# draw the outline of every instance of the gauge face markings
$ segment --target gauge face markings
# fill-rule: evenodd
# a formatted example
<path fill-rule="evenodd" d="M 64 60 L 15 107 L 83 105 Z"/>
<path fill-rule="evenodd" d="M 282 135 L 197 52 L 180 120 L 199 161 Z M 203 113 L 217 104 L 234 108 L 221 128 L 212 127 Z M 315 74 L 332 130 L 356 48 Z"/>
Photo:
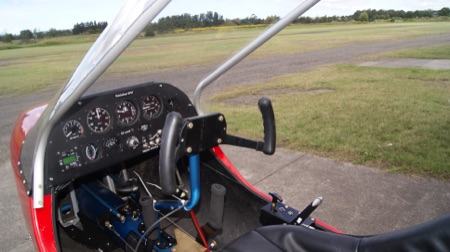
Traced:
<path fill-rule="evenodd" d="M 90 161 L 94 161 L 98 159 L 99 157 L 99 149 L 96 144 L 90 143 L 85 146 L 85 154 L 88 160 Z"/>
<path fill-rule="evenodd" d="M 142 98 L 142 110 L 143 116 L 147 119 L 151 119 L 159 115 L 162 106 L 160 101 L 156 96 L 152 95 L 148 95 Z"/>
<path fill-rule="evenodd" d="M 63 127 L 63 133 L 66 138 L 70 140 L 73 140 L 78 138 L 82 136 L 84 132 L 84 130 L 80 122 L 76 120 L 70 120 L 65 123 Z"/>
<path fill-rule="evenodd" d="M 108 111 L 105 109 L 101 107 L 95 107 L 88 111 L 87 118 L 87 124 L 90 129 L 94 132 L 97 133 L 101 133 L 105 132 L 110 128 L 111 124 L 111 117 Z"/>
<path fill-rule="evenodd" d="M 104 148 L 105 146 L 107 150 L 118 149 L 120 148 L 120 141 L 116 136 L 112 136 L 108 138 L 104 141 Z"/>
<path fill-rule="evenodd" d="M 137 111 L 136 106 L 130 101 L 124 100 L 119 102 L 116 106 L 116 110 L 115 111 L 118 121 L 119 125 L 129 125 L 133 123 L 136 120 L 137 116 Z"/>

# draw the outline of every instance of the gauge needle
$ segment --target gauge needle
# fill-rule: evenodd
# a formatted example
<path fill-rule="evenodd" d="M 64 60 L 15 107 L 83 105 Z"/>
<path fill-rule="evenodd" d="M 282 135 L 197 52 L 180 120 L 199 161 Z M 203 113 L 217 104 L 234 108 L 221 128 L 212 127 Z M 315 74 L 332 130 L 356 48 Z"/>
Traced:
<path fill-rule="evenodd" d="M 99 112 L 100 108 L 96 108 L 96 118 L 99 119 L 100 119 L 100 115 Z"/>

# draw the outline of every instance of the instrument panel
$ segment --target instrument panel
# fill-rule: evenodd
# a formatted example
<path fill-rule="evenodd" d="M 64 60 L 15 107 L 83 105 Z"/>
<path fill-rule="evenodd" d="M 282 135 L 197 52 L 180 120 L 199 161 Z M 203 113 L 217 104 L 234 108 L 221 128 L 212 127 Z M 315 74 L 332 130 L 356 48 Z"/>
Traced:
<path fill-rule="evenodd" d="M 97 94 L 81 98 L 66 114 L 52 130 L 50 135 L 46 153 L 46 169 L 48 181 L 46 181 L 48 186 L 55 186 L 120 163 L 148 152 L 159 148 L 166 115 L 173 111 L 179 112 L 184 117 L 196 116 L 195 109 L 186 94 L 177 88 L 169 84 L 152 82 L 138 85 L 130 88 L 124 88 Z"/>

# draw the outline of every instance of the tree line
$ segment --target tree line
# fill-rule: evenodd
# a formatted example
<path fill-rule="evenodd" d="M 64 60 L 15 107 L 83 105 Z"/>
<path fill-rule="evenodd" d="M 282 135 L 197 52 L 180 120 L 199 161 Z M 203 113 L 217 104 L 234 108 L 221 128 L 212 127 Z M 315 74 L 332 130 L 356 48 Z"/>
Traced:
<path fill-rule="evenodd" d="M 153 36 L 164 33 L 171 32 L 178 29 L 187 30 L 198 28 L 224 26 L 255 25 L 274 23 L 281 18 L 277 16 L 269 16 L 265 18 L 260 18 L 254 15 L 244 18 L 226 19 L 217 12 L 207 11 L 209 12 L 196 15 L 187 14 L 169 16 L 160 18 L 157 22 L 149 24 L 144 31 L 146 36 Z M 388 20 L 393 21 L 420 18 L 450 17 L 450 8 L 445 7 L 439 10 L 419 10 L 413 11 L 373 9 L 361 10 L 356 11 L 354 14 L 346 16 L 326 16 L 311 18 L 313 17 L 300 17 L 293 22 L 306 24 L 315 23 L 344 22 L 350 22 L 354 21 L 363 22 L 373 22 L 379 20 Z M 58 30 L 53 28 L 48 31 L 44 32 L 39 31 L 23 30 L 17 35 L 7 33 L 0 35 L 0 40 L 4 42 L 9 43 L 15 40 L 20 40 L 23 42 L 28 42 L 34 39 L 38 39 L 81 34 L 97 34 L 102 32 L 107 26 L 107 22 L 103 22 L 90 21 L 75 24 L 71 30 Z"/>
<path fill-rule="evenodd" d="M 19 40 L 25 43 L 31 42 L 34 39 L 38 39 L 58 37 L 65 36 L 83 34 L 97 34 L 102 32 L 107 26 L 108 22 L 101 22 L 92 21 L 88 22 L 83 22 L 75 24 L 72 30 L 66 29 L 62 30 L 58 30 L 54 28 L 52 28 L 47 31 L 43 32 L 36 29 L 32 31 L 28 29 L 26 30 L 22 30 L 18 35 L 14 35 L 9 33 L 6 33 L 0 36 L 0 40 L 4 42 L 9 43 L 15 40 Z"/>

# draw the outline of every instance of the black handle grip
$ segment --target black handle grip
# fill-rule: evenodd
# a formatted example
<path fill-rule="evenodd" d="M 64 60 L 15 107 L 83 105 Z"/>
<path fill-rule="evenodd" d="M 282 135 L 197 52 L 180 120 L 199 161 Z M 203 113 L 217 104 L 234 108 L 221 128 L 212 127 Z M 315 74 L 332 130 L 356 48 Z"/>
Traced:
<path fill-rule="evenodd" d="M 175 193 L 177 188 L 176 177 L 176 162 L 178 150 L 177 149 L 177 144 L 179 136 L 180 129 L 182 124 L 182 117 L 179 113 L 175 112 L 171 112 L 167 115 L 166 119 L 162 134 L 160 150 L 159 163 L 159 168 L 160 180 L 162 192 L 165 196 L 169 196 Z"/>
<path fill-rule="evenodd" d="M 276 136 L 275 119 L 273 110 L 272 105 L 270 99 L 266 97 L 262 97 L 258 102 L 258 106 L 261 112 L 263 121 L 264 131 L 264 140 L 263 153 L 270 155 L 274 154 L 276 146 Z"/>

